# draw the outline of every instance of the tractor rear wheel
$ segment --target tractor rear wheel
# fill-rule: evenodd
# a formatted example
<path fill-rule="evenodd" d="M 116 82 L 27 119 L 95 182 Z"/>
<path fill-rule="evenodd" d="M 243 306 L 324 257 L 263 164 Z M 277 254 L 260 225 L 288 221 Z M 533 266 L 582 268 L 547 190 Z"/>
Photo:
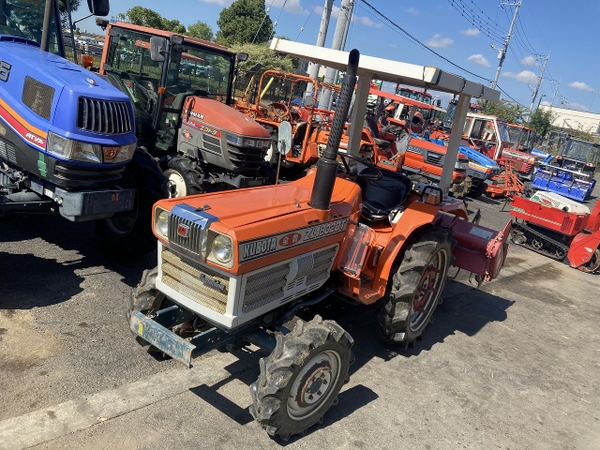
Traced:
<path fill-rule="evenodd" d="M 178 155 L 170 159 L 167 164 L 168 168 L 164 173 L 167 178 L 167 182 L 169 198 L 178 198 L 201 193 L 204 191 L 202 185 L 202 176 L 201 172 L 194 168 L 192 161 L 187 157 Z"/>
<path fill-rule="evenodd" d="M 475 181 L 477 182 L 472 182 L 471 186 L 468 191 L 467 195 L 472 198 L 477 198 L 484 194 L 486 190 L 487 186 L 487 184 L 480 180 Z"/>
<path fill-rule="evenodd" d="M 250 413 L 271 436 L 279 435 L 286 442 L 292 435 L 305 433 L 308 428 L 317 423 L 321 423 L 324 415 L 331 406 L 337 403 L 337 397 L 343 384 L 348 381 L 351 356 L 352 337 L 334 321 L 324 321 L 318 316 L 308 323 L 299 320 L 291 333 L 277 336 L 276 347 L 269 356 L 260 360 L 260 374 L 256 382 L 249 387 L 253 403 L 250 407 Z"/>
<path fill-rule="evenodd" d="M 118 259 L 133 259 L 141 256 L 156 248 L 156 241 L 151 228 L 152 208 L 155 202 L 166 197 L 166 180 L 156 161 L 144 150 L 138 147 L 131 162 L 127 164 L 119 186 L 123 188 L 135 188 L 135 198 L 132 210 L 118 213 L 109 218 L 95 221 L 95 233 L 99 236 L 108 252 Z"/>
<path fill-rule="evenodd" d="M 428 230 L 417 239 L 408 244 L 407 248 L 390 281 L 391 285 L 378 315 L 380 335 L 386 342 L 393 344 L 402 344 L 406 347 L 421 336 L 440 300 L 441 294 L 446 282 L 448 270 L 452 260 L 452 247 L 453 241 L 450 229 L 437 228 Z"/>

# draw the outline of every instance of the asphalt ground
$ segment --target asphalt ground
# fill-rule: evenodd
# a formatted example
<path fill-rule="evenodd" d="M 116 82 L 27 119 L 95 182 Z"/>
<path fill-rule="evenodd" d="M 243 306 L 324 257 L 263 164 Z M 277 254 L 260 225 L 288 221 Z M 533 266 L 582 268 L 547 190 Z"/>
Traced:
<path fill-rule="evenodd" d="M 351 367 L 351 378 L 322 424 L 311 428 L 306 436 L 293 438 L 288 443 L 270 438 L 250 416 L 248 386 L 258 377 L 258 360 L 267 353 L 250 349 L 230 353 L 215 351 L 195 360 L 191 370 L 173 361 L 152 356 L 136 343 L 124 320 L 130 291 L 137 283 L 143 270 L 155 266 L 155 252 L 131 264 L 110 262 L 89 224 L 72 224 L 58 217 L 18 216 L 0 219 L 0 449 L 84 449 L 301 448 L 527 449 L 600 449 L 600 276 L 586 274 L 513 244 L 499 278 L 478 288 L 463 272 L 449 283 L 422 341 L 406 352 L 388 346 L 376 339 L 375 308 L 358 307 L 334 300 L 320 305 L 317 312 L 325 318 L 334 318 L 354 336 L 356 361 Z M 502 200 L 485 198 L 469 201 L 469 211 L 482 210 L 482 224 L 499 230 L 509 219 Z M 600 195 L 597 188 L 591 206 Z"/>

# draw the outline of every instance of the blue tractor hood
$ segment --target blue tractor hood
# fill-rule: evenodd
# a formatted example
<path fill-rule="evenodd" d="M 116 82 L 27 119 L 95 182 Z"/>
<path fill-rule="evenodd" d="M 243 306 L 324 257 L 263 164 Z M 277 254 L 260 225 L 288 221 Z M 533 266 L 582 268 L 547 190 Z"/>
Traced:
<path fill-rule="evenodd" d="M 37 43 L 21 37 L 0 35 L 0 59 L 3 65 L 0 75 L 0 105 L 9 118 L 23 124 L 29 129 L 38 129 L 38 134 L 45 138 L 44 134 L 52 131 L 65 137 L 106 145 L 128 144 L 135 141 L 135 130 L 133 125 L 126 131 L 116 133 L 111 130 L 90 130 L 77 126 L 82 102 L 89 98 L 97 109 L 109 109 L 115 105 L 120 107 L 119 113 L 126 112 L 132 119 L 133 110 L 127 95 L 117 89 L 98 74 L 89 71 L 59 56 L 41 50 Z"/>
<path fill-rule="evenodd" d="M 484 155 L 478 151 L 471 148 L 467 146 L 459 146 L 459 153 L 462 153 L 468 157 L 472 161 L 482 166 L 490 169 L 499 171 L 500 167 L 494 160 Z"/>

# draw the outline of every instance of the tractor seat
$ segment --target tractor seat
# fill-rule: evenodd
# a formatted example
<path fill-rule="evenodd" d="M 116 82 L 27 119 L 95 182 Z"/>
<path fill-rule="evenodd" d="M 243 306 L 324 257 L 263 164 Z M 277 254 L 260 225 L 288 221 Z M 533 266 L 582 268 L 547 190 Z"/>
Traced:
<path fill-rule="evenodd" d="M 408 177 L 403 174 L 380 168 L 382 174 L 382 178 L 378 180 L 371 180 L 359 177 L 357 181 L 361 188 L 362 192 L 362 200 L 363 206 L 362 213 L 362 217 L 368 221 L 373 222 L 386 219 L 392 211 L 396 209 L 404 203 L 410 194 L 412 186 L 412 183 Z M 366 168 L 359 173 L 372 173 L 372 169 Z"/>
<path fill-rule="evenodd" d="M 368 129 L 373 140 L 375 144 L 381 147 L 391 147 L 391 142 L 387 140 L 379 138 L 379 131 L 376 120 L 369 116 L 370 117 L 365 117 L 364 124 L 364 128 Z"/>

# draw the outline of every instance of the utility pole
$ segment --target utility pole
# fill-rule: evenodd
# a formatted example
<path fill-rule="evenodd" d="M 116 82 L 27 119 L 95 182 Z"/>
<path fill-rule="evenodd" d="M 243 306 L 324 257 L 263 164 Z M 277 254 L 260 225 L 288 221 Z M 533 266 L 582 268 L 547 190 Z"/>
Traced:
<path fill-rule="evenodd" d="M 344 50 L 346 38 L 350 24 L 354 4 L 354 0 L 342 0 L 334 34 L 332 46 L 331 48 L 335 50 Z M 330 90 L 325 90 L 320 101 L 320 108 L 331 109 L 332 99 L 332 94 Z M 335 83 L 337 77 L 338 71 L 332 68 L 327 68 L 324 83 Z"/>
<path fill-rule="evenodd" d="M 551 101 L 551 107 L 553 107 L 553 104 L 558 91 L 558 88 L 560 84 L 560 80 L 556 82 L 556 84 L 553 95 Z"/>
<path fill-rule="evenodd" d="M 533 109 L 538 92 L 540 86 L 543 80 L 543 78 L 548 60 L 549 59 L 549 55 L 545 57 L 540 77 L 538 77 L 538 82 L 533 92 L 532 98 L 532 102 L 530 106 L 530 113 L 529 115 L 530 119 L 533 114 Z"/>
<path fill-rule="evenodd" d="M 505 42 L 503 49 L 498 54 L 499 63 L 495 77 L 492 84 L 492 88 L 495 89 L 500 75 L 501 69 L 505 59 L 509 44 L 513 31 L 519 9 L 521 5 L 521 0 L 516 3 L 501 3 L 501 5 L 515 6 L 515 9 L 513 17 Z"/>
<path fill-rule="evenodd" d="M 324 8 L 321 20 L 320 28 L 318 34 L 316 45 L 318 47 L 324 47 L 325 42 L 329 24 L 333 4 L 333 0 L 325 0 Z M 310 78 L 315 79 L 318 77 L 318 73 L 320 68 L 320 64 L 311 63 L 309 69 L 309 74 Z M 312 82 L 307 87 L 307 94 L 312 93 L 313 89 Z"/>

